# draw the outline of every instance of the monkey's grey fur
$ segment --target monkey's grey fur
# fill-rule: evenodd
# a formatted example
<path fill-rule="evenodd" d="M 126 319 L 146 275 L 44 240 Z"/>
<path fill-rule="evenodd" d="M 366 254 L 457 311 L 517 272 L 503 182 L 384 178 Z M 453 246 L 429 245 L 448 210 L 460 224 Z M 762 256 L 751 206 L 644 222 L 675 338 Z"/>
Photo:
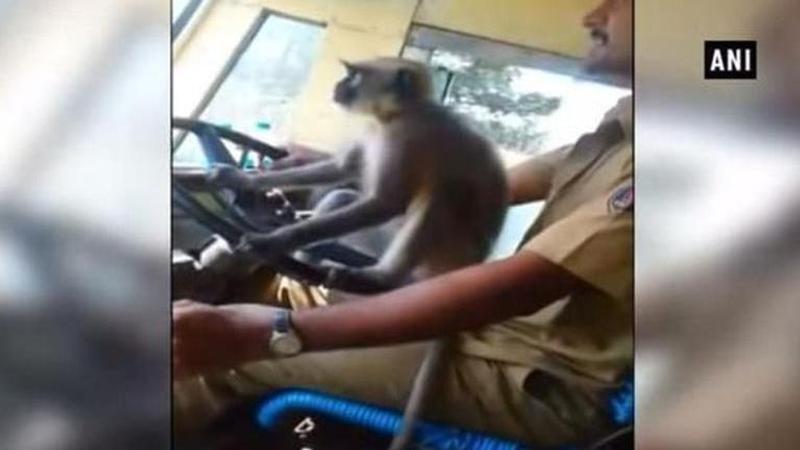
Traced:
<path fill-rule="evenodd" d="M 490 144 L 444 107 L 431 100 L 431 81 L 426 66 L 398 58 L 382 58 L 356 63 L 344 63 L 348 74 L 335 86 L 334 101 L 351 111 L 370 115 L 378 121 L 377 131 L 332 159 L 282 171 L 275 171 L 253 176 L 232 167 L 215 168 L 209 180 L 221 186 L 262 191 L 274 187 L 329 184 L 349 179 L 359 179 L 363 196 L 346 206 L 279 229 L 270 234 L 246 236 L 245 243 L 267 253 L 281 254 L 313 242 L 340 236 L 404 215 L 403 225 L 375 266 L 359 269 L 343 268 L 332 269 L 329 280 L 334 287 L 337 282 L 358 280 L 385 287 L 394 287 L 410 277 L 424 278 L 482 261 L 487 255 L 500 229 L 507 205 L 507 184 L 502 165 Z M 393 450 L 407 445 L 445 351 L 446 340 L 435 342 L 420 370 L 406 409 L 404 430 L 393 443 Z"/>
<path fill-rule="evenodd" d="M 334 158 L 291 169 L 251 175 L 232 167 L 217 167 L 212 172 L 209 179 L 217 185 L 256 190 L 278 187 L 329 184 L 349 179 L 360 179 L 362 198 L 346 206 L 282 228 L 271 233 L 245 236 L 247 244 L 268 253 L 281 254 L 320 240 L 336 237 L 385 222 L 404 214 L 404 224 L 376 265 L 361 269 L 336 269 L 331 276 L 331 281 L 346 279 L 368 281 L 375 285 L 394 287 L 413 272 L 414 278 L 423 278 L 481 261 L 486 257 L 501 226 L 507 203 L 507 185 L 502 165 L 489 143 L 468 127 L 452 113 L 430 99 L 430 80 L 426 68 L 421 64 L 397 58 L 382 58 L 354 64 L 346 63 L 348 75 L 336 85 L 334 100 L 348 110 L 369 114 L 377 119 L 377 131 Z"/>

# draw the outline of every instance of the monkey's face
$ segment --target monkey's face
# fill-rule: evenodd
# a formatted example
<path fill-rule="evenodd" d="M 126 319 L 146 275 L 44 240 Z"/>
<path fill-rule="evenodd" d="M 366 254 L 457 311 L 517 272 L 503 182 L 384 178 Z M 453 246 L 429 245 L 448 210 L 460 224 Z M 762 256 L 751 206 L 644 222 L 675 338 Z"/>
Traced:
<path fill-rule="evenodd" d="M 397 58 L 383 58 L 359 63 L 342 62 L 347 70 L 346 76 L 337 83 L 334 90 L 333 99 L 336 103 L 351 111 L 383 117 L 393 114 L 407 105 L 428 97 L 429 83 L 427 72 L 423 65 L 421 70 L 418 64 Z"/>

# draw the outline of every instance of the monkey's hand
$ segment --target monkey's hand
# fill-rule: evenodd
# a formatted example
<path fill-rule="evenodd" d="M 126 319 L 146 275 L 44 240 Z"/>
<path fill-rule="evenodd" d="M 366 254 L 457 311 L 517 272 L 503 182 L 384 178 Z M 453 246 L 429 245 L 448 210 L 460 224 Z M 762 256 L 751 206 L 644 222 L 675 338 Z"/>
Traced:
<path fill-rule="evenodd" d="M 219 188 L 230 188 L 238 190 L 252 190 L 253 185 L 251 176 L 235 166 L 229 165 L 215 165 L 210 171 L 206 178 L 208 183 L 212 186 Z"/>
<path fill-rule="evenodd" d="M 236 248 L 236 252 L 253 253 L 263 258 L 274 258 L 283 255 L 292 249 L 290 237 L 279 229 L 270 233 L 247 233 L 242 236 Z"/>

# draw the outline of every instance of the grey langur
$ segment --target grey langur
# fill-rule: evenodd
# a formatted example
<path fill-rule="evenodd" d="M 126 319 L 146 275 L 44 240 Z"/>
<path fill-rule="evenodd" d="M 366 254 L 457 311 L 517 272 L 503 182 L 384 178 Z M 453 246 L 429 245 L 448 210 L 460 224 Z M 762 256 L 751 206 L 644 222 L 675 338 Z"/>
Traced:
<path fill-rule="evenodd" d="M 363 281 L 372 285 L 390 288 L 402 283 L 408 277 L 425 278 L 484 260 L 500 230 L 508 202 L 508 188 L 502 164 L 489 143 L 448 110 L 431 99 L 431 78 L 425 65 L 398 58 L 381 58 L 355 63 L 344 63 L 348 74 L 334 87 L 333 100 L 347 110 L 372 116 L 377 123 L 376 131 L 331 159 L 285 170 L 250 175 L 234 167 L 218 167 L 208 177 L 215 185 L 251 190 L 265 190 L 277 187 L 331 184 L 349 180 L 359 180 L 362 191 L 360 198 L 345 206 L 265 234 L 245 235 L 244 246 L 258 247 L 261 253 L 280 254 L 320 240 L 329 239 L 384 223 L 398 216 L 404 216 L 403 224 L 375 266 L 364 268 L 331 268 L 328 284 L 335 288 L 338 283 Z M 421 414 L 438 372 L 444 362 L 448 340 L 440 339 L 433 343 L 419 370 L 405 410 L 403 427 L 392 442 L 391 450 L 404 449 L 412 439 L 415 422 Z"/>
<path fill-rule="evenodd" d="M 263 254 L 282 254 L 314 242 L 337 237 L 386 222 L 404 214 L 404 223 L 375 266 L 363 268 L 334 268 L 329 276 L 332 285 L 344 280 L 363 280 L 379 286 L 394 287 L 410 276 L 423 278 L 481 261 L 486 257 L 500 229 L 507 205 L 507 184 L 502 164 L 490 144 L 447 109 L 431 99 L 431 77 L 423 64 L 399 58 L 380 58 L 355 63 L 343 62 L 347 73 L 335 86 L 333 100 L 347 110 L 373 117 L 377 124 L 374 131 L 333 158 L 283 170 L 249 174 L 235 167 L 223 166 L 212 169 L 208 179 L 213 185 L 248 190 L 266 190 L 277 187 L 327 185 L 349 180 L 359 181 L 363 193 L 359 199 L 339 209 L 263 234 L 247 234 L 243 239 L 244 247 L 255 247 Z"/>

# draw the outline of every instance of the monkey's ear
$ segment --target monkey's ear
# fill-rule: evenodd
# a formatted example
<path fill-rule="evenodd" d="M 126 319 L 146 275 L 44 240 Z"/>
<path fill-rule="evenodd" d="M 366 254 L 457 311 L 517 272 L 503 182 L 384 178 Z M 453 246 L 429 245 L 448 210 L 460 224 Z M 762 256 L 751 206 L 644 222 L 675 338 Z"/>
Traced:
<path fill-rule="evenodd" d="M 352 75 L 356 70 L 356 68 L 354 64 L 345 60 L 341 59 L 340 60 L 341 64 L 345 67 L 346 70 L 348 75 Z"/>
<path fill-rule="evenodd" d="M 395 78 L 395 89 L 401 99 L 409 99 L 414 98 L 417 94 L 416 90 L 415 75 L 412 71 L 405 69 L 399 69 Z"/>

